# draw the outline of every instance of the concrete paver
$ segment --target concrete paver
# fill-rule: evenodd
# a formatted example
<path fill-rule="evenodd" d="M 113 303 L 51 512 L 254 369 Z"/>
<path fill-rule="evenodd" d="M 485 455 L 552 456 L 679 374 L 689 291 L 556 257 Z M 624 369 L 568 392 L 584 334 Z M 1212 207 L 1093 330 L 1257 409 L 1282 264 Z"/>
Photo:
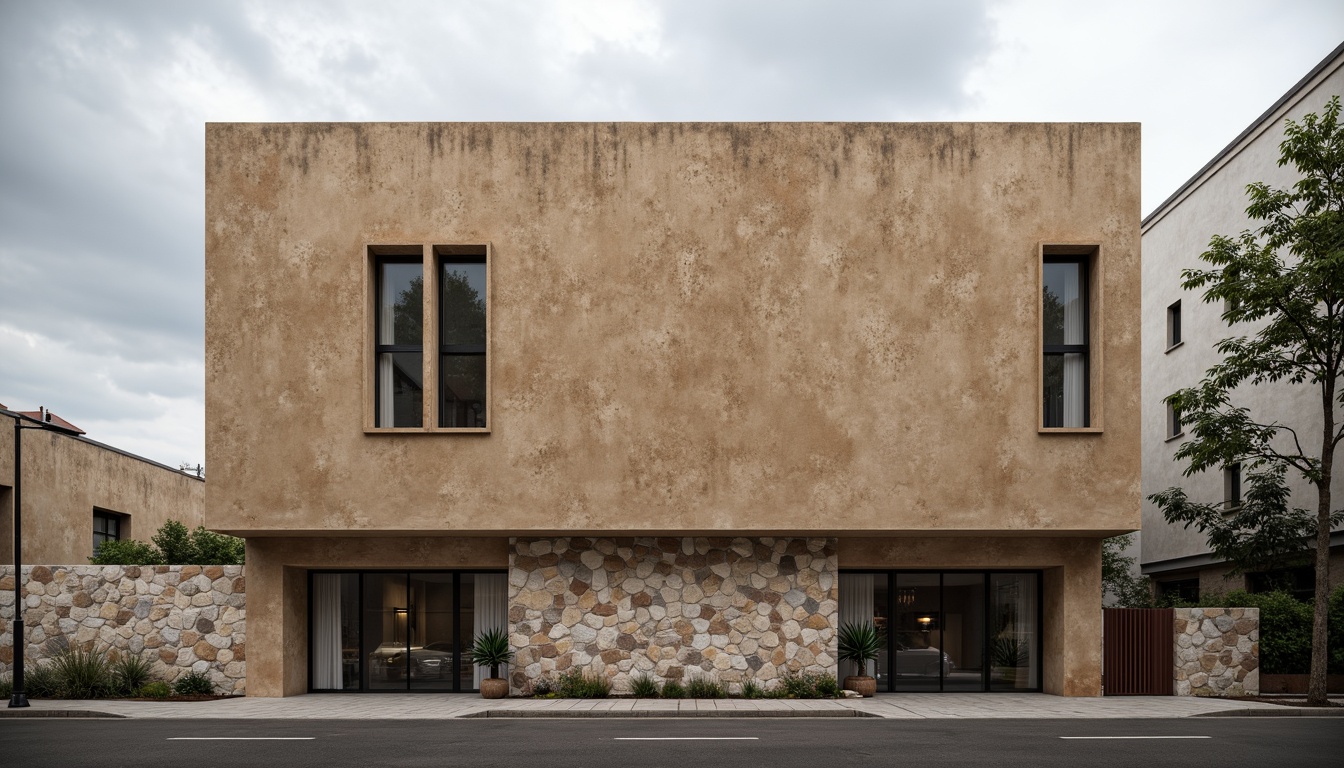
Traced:
<path fill-rule="evenodd" d="M 435 719 L 523 716 L 537 717 L 764 716 L 867 717 L 889 719 L 1044 718 L 1175 718 L 1240 712 L 1280 710 L 1281 714 L 1320 714 L 1309 710 L 1299 712 L 1274 704 L 1191 697 L 1126 697 L 1070 698 L 1041 694 L 883 694 L 867 699 L 819 700 L 787 700 L 513 699 L 485 700 L 474 694 L 313 694 L 284 698 L 239 698 L 205 702 L 177 702 L 32 700 L 33 710 L 91 711 L 119 717 L 158 719 Z"/>

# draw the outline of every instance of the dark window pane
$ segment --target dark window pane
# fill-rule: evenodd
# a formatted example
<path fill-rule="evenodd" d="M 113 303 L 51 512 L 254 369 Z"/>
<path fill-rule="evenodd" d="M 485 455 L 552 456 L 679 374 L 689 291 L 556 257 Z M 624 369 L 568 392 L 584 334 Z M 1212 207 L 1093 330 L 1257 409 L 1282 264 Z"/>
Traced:
<path fill-rule="evenodd" d="M 365 690 L 406 690 L 409 668 L 408 641 L 410 630 L 409 602 L 407 598 L 407 577 L 403 574 L 379 574 L 371 573 L 364 576 L 364 610 L 362 631 L 368 656 L 365 668 Z"/>
<path fill-rule="evenodd" d="M 422 400 L 423 394 L 422 375 L 422 353 L 398 352 L 394 353 L 382 353 L 378 355 L 378 427 L 419 427 L 422 423 Z"/>
<path fill-rule="evenodd" d="M 1083 319 L 1081 308 L 1082 297 L 1080 279 L 1081 265 L 1077 263 L 1045 263 L 1043 267 L 1043 340 L 1046 345 L 1087 343 L 1079 326 Z"/>
<path fill-rule="evenodd" d="M 1041 660 L 1038 628 L 1039 616 L 1037 574 L 990 574 L 990 602 L 991 606 L 989 662 L 991 690 L 1039 689 Z"/>
<path fill-rule="evenodd" d="M 939 575 L 935 574 L 897 574 L 896 579 L 896 616 L 891 638 L 895 651 L 894 691 L 938 691 L 941 687 L 941 677 L 948 660 L 942 648 L 942 625 L 940 612 Z"/>
<path fill-rule="evenodd" d="M 1043 364 L 1043 426 L 1048 427 L 1084 427 L 1088 425 L 1088 410 L 1086 400 L 1086 388 L 1087 372 L 1085 355 L 1078 353 L 1044 355 Z"/>
<path fill-rule="evenodd" d="M 381 269 L 378 324 L 379 344 L 397 344 L 420 345 L 422 340 L 423 292 L 423 265 L 415 263 L 381 263 Z"/>
<path fill-rule="evenodd" d="M 313 669 L 312 688 L 322 690 L 351 690 L 360 688 L 359 655 L 358 574 L 317 574 L 313 575 L 312 610 L 312 663 Z"/>
<path fill-rule="evenodd" d="M 449 573 L 417 573 L 410 576 L 410 603 L 408 610 L 410 657 L 409 677 L 412 690 L 453 690 L 453 676 L 456 645 L 456 628 L 453 615 L 453 575 Z"/>
<path fill-rule="evenodd" d="M 446 345 L 482 345 L 486 343 L 486 291 L 485 287 L 486 265 L 482 263 L 443 263 L 440 290 L 441 299 L 440 308 L 442 322 L 440 343 Z"/>
<path fill-rule="evenodd" d="M 943 578 L 943 649 L 947 658 L 943 691 L 984 691 L 985 579 L 984 573 L 944 573 Z"/>
<path fill-rule="evenodd" d="M 485 409 L 486 387 L 486 355 L 443 355 L 440 364 L 442 399 L 440 406 L 440 427 L 486 427 Z"/>

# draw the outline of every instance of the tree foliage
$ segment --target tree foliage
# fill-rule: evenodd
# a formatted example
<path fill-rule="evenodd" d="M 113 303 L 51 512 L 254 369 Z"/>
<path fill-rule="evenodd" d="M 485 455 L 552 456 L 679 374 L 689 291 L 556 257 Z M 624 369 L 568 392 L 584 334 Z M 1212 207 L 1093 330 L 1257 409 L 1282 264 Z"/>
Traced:
<path fill-rule="evenodd" d="M 152 544 L 131 540 L 108 541 L 101 544 L 96 554 L 90 558 L 90 563 L 100 565 L 240 565 L 244 563 L 245 544 L 243 539 L 212 532 L 201 526 L 190 532 L 183 523 L 170 518 L 151 539 Z"/>
<path fill-rule="evenodd" d="M 1151 586 L 1149 577 L 1134 574 L 1135 558 L 1123 555 L 1124 550 L 1132 544 L 1133 534 L 1104 539 L 1102 549 L 1102 599 L 1108 594 L 1115 596 L 1116 607 L 1133 608 L 1152 607 Z"/>
<path fill-rule="evenodd" d="M 1301 179 L 1288 190 L 1250 183 L 1248 216 L 1262 225 L 1235 237 L 1215 235 L 1201 258 L 1209 268 L 1183 270 L 1183 288 L 1202 291 L 1204 303 L 1222 303 L 1222 319 L 1255 332 L 1222 340 L 1214 346 L 1222 358 L 1198 384 L 1170 395 L 1165 402 L 1179 412 L 1190 436 L 1174 454 L 1186 463 L 1185 476 L 1239 464 L 1247 473 L 1242 505 L 1227 509 L 1222 502 L 1194 502 L 1178 487 L 1149 496 L 1170 522 L 1204 531 L 1213 552 L 1243 570 L 1281 566 L 1314 556 L 1316 579 L 1309 703 L 1325 705 L 1329 532 L 1344 516 L 1330 506 L 1334 452 L 1344 435 L 1344 420 L 1337 414 L 1344 397 L 1341 375 L 1344 361 L 1344 130 L 1339 124 L 1340 100 L 1335 96 L 1322 113 L 1287 122 L 1278 165 L 1294 165 Z M 1236 402 L 1238 387 L 1272 384 L 1282 387 L 1311 387 L 1317 390 L 1322 429 L 1316 436 L 1307 431 L 1307 424 L 1271 420 Z M 1290 506 L 1289 472 L 1303 478 L 1318 491 L 1315 512 Z"/>

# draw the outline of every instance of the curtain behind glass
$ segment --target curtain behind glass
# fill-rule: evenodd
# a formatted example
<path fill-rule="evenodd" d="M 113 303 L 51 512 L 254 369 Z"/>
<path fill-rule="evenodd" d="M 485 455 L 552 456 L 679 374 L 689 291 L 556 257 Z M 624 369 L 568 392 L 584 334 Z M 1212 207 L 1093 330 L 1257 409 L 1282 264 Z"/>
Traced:
<path fill-rule="evenodd" d="M 341 574 L 314 574 L 313 579 L 313 688 L 325 690 L 342 689 L 342 650 L 341 635 L 342 619 Z"/>
<path fill-rule="evenodd" d="M 1086 427 L 1085 394 L 1086 365 L 1082 354 L 1064 354 L 1063 359 L 1063 427 Z M 1081 269 L 1075 267 L 1063 286 L 1064 324 L 1064 345 L 1082 345 L 1087 344 L 1084 305 L 1081 294 Z"/>
<path fill-rule="evenodd" d="M 991 644 L 991 690 L 1036 689 L 1040 688 L 1040 639 L 1038 635 L 1038 574 L 991 574 L 991 593 L 993 617 Z"/>
<path fill-rule="evenodd" d="M 474 622 L 472 638 L 468 640 L 468 648 L 474 642 L 474 638 L 487 631 L 497 629 L 507 632 L 508 596 L 507 574 L 474 574 Z M 479 689 L 481 680 L 489 676 L 491 669 L 474 665 L 473 682 L 475 688 Z M 500 665 L 500 675 L 507 680 L 508 674 L 508 665 Z"/>
<path fill-rule="evenodd" d="M 872 623 L 874 615 L 874 586 L 875 574 L 849 574 L 841 573 L 840 578 L 840 610 L 839 619 L 841 629 L 847 624 Z M 853 662 L 845 661 L 840 663 L 840 677 L 863 674 L 873 675 L 873 663 L 868 663 L 870 668 L 861 672 Z"/>

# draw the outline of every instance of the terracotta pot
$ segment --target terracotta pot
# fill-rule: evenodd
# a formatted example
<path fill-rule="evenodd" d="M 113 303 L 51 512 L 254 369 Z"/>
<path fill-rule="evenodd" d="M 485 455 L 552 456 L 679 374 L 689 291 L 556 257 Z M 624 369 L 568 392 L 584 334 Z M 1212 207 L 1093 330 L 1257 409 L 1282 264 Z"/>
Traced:
<path fill-rule="evenodd" d="M 864 697 L 873 697 L 876 692 L 876 680 L 873 676 L 847 676 L 843 682 L 843 689 L 852 690 L 860 694 Z"/>
<path fill-rule="evenodd" d="M 498 678 L 486 678 L 481 680 L 480 689 L 482 697 L 488 699 L 495 699 L 508 697 L 509 689 L 509 684 L 506 679 Z"/>

